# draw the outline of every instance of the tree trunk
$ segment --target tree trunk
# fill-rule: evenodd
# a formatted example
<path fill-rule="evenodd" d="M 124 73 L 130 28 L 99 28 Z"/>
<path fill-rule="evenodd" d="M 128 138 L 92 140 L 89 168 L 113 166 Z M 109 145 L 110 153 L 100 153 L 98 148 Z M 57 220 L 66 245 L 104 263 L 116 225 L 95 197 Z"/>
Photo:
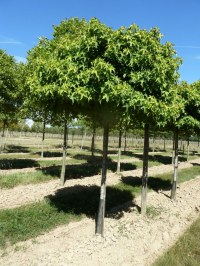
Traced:
<path fill-rule="evenodd" d="M 92 157 L 94 157 L 95 143 L 96 129 L 96 127 L 94 127 L 93 130 L 92 138 L 91 149 Z"/>
<path fill-rule="evenodd" d="M 82 133 L 82 136 L 81 147 L 81 151 L 83 149 L 84 141 L 84 139 L 86 135 L 86 130 L 83 135 Z"/>
<path fill-rule="evenodd" d="M 8 127 L 7 125 L 6 133 L 5 134 L 3 146 L 3 150 L 5 150 L 6 146 L 7 139 L 8 137 Z"/>
<path fill-rule="evenodd" d="M 189 148 L 190 144 L 189 138 L 188 136 L 187 145 L 187 160 L 188 162 L 189 158 L 190 146 Z"/>
<path fill-rule="evenodd" d="M 67 120 L 65 120 L 64 125 L 64 130 L 63 145 L 63 158 L 62 167 L 60 179 L 60 184 L 63 185 L 64 185 L 65 181 L 65 177 L 66 163 L 67 147 L 68 131 L 67 124 Z"/>
<path fill-rule="evenodd" d="M 97 221 L 96 228 L 96 232 L 97 234 L 101 234 L 103 237 L 104 225 L 105 208 L 106 198 L 106 183 L 107 167 L 107 163 L 108 145 L 109 127 L 107 123 L 105 126 L 104 124 L 103 142 L 103 151 L 102 170 L 102 177 L 101 181 L 100 198 L 99 207 Z"/>
<path fill-rule="evenodd" d="M 124 152 L 126 152 L 127 148 L 127 133 L 125 129 L 124 138 Z"/>
<path fill-rule="evenodd" d="M 45 134 L 45 130 L 46 126 L 45 119 L 43 123 L 43 128 L 42 141 L 41 154 L 41 158 L 45 157 L 44 156 L 44 144 Z"/>
<path fill-rule="evenodd" d="M 0 153 L 2 153 L 4 145 L 4 141 L 5 133 L 6 124 L 4 120 L 3 125 L 2 136 L 1 140 Z"/>
<path fill-rule="evenodd" d="M 164 136 L 163 149 L 165 152 L 166 150 L 166 143 L 165 138 Z"/>
<path fill-rule="evenodd" d="M 119 139 L 118 150 L 118 154 L 117 169 L 117 173 L 120 173 L 121 168 L 120 170 L 121 153 L 121 147 L 122 135 L 122 131 L 120 127 L 119 134 Z"/>
<path fill-rule="evenodd" d="M 184 156 L 185 154 L 185 144 L 183 142 L 182 152 Z"/>
<path fill-rule="evenodd" d="M 153 150 L 153 157 L 155 154 L 155 132 L 154 130 L 153 137 L 153 147 L 152 152 Z"/>
<path fill-rule="evenodd" d="M 72 150 L 74 147 L 74 132 L 72 132 Z"/>
<path fill-rule="evenodd" d="M 174 165 L 175 157 L 175 134 L 174 132 L 173 138 L 173 142 L 172 155 L 172 165 Z"/>
<path fill-rule="evenodd" d="M 144 141 L 143 161 L 143 168 L 142 181 L 142 185 L 141 202 L 141 214 L 144 215 L 146 214 L 146 207 L 147 195 L 147 191 L 148 173 L 148 161 L 149 143 L 149 124 L 145 124 Z"/>
<path fill-rule="evenodd" d="M 175 155 L 174 166 L 174 170 L 172 184 L 171 195 L 171 199 L 175 200 L 176 198 L 176 190 L 177 186 L 178 170 L 178 129 L 175 130 L 174 139 L 174 151 Z"/>

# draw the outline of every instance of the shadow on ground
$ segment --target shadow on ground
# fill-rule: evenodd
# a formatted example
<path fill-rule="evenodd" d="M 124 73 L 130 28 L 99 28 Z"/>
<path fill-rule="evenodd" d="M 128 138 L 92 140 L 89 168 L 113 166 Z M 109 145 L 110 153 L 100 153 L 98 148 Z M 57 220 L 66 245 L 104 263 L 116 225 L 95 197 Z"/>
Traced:
<path fill-rule="evenodd" d="M 63 155 L 63 153 L 61 152 L 54 152 L 44 151 L 43 155 L 44 159 L 46 156 L 47 158 L 50 157 L 62 157 Z M 35 154 L 41 155 L 41 152 L 36 152 Z"/>
<path fill-rule="evenodd" d="M 22 146 L 12 145 L 6 145 L 5 152 L 10 153 L 29 153 L 30 151 L 29 147 Z"/>
<path fill-rule="evenodd" d="M 0 159 L 0 168 L 1 170 L 12 169 L 19 169 L 33 167 L 39 167 L 39 163 L 37 161 L 30 159 Z"/>
<path fill-rule="evenodd" d="M 87 160 L 88 162 L 87 163 L 77 164 L 69 164 L 71 165 L 66 164 L 65 181 L 70 179 L 74 179 L 88 177 L 101 174 L 102 166 L 102 159 L 101 157 L 96 160 L 96 159 Z M 61 166 L 51 166 L 47 167 L 43 167 L 42 170 L 43 173 L 48 175 L 60 177 L 61 170 Z M 121 163 L 121 171 L 135 170 L 137 167 L 137 165 L 129 163 Z M 113 160 L 108 160 L 108 170 L 113 171 L 111 172 L 116 172 L 117 167 L 117 163 L 112 161 Z M 75 156 L 74 158 L 79 159 L 81 159 Z M 84 158 L 88 158 L 85 155 Z"/>
<path fill-rule="evenodd" d="M 46 197 L 49 201 L 52 206 L 56 207 L 58 211 L 62 212 L 73 213 L 78 214 L 76 215 L 84 214 L 89 217 L 95 218 L 98 211 L 99 200 L 100 192 L 100 188 L 94 185 L 92 186 L 83 186 L 77 185 L 73 187 L 63 188 L 58 190 L 54 195 L 50 195 Z M 108 211 L 116 206 L 129 202 L 134 200 L 134 197 L 131 192 L 111 187 L 107 187 L 106 205 L 106 209 Z"/>
<path fill-rule="evenodd" d="M 171 181 L 169 180 L 164 180 L 158 177 L 149 177 L 148 180 L 148 188 L 149 188 L 157 192 L 160 190 L 167 190 L 171 189 Z M 134 186 L 132 187 L 137 187 L 141 186 L 141 178 L 137 177 L 127 176 L 129 177 L 123 177 L 121 178 L 123 183 L 127 185 Z"/>

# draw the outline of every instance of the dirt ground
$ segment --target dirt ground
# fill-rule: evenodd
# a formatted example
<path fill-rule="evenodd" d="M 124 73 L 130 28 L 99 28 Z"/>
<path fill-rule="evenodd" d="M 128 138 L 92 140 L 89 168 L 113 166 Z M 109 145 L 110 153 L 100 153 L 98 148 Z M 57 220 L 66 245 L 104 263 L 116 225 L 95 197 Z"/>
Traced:
<path fill-rule="evenodd" d="M 154 260 L 176 241 L 186 228 L 199 216 L 200 206 L 200 176 L 195 179 L 181 184 L 177 191 L 177 200 L 172 202 L 169 197 L 170 191 L 149 192 L 148 197 L 148 205 L 152 210 L 152 215 L 147 217 L 143 217 L 139 214 L 136 206 L 140 206 L 140 197 L 136 198 L 134 202 L 129 202 L 119 211 L 117 216 L 112 217 L 112 214 L 105 218 L 105 233 L 103 238 L 94 234 L 95 230 L 95 223 L 93 219 L 86 218 L 79 222 L 73 222 L 68 225 L 60 226 L 49 232 L 34 239 L 23 242 L 17 244 L 17 247 L 11 247 L 6 250 L 1 252 L 0 265 L 5 266 L 10 265 L 21 266 L 68 265 L 111 265 L 134 266 L 151 265 Z M 19 186 L 13 189 L 0 189 L 0 208 L 13 208 L 17 206 L 40 200 L 45 196 L 50 194 L 54 194 L 57 189 L 61 188 L 58 180 L 35 185 Z M 85 185 L 100 184 L 100 176 L 66 181 L 65 186 L 70 187 L 76 184 Z M 169 172 L 173 168 L 169 165 L 162 165 L 153 167 L 149 169 L 149 175 L 160 173 Z M 108 178 L 108 185 L 118 183 L 121 177 L 111 173 Z M 122 172 L 123 176 L 141 176 L 141 170 Z M 179 168 L 185 168 L 193 166 L 191 163 L 179 163 Z M 200 163 L 200 159 L 195 159 L 192 163 Z"/>

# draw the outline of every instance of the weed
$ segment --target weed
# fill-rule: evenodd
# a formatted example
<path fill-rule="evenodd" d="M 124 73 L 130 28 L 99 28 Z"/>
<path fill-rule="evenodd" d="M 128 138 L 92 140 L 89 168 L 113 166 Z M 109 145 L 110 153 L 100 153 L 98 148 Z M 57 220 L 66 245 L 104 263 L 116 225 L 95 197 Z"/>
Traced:
<path fill-rule="evenodd" d="M 163 208 L 160 207 L 148 206 L 147 207 L 146 213 L 147 217 L 148 217 L 153 219 L 160 215 L 163 211 Z"/>

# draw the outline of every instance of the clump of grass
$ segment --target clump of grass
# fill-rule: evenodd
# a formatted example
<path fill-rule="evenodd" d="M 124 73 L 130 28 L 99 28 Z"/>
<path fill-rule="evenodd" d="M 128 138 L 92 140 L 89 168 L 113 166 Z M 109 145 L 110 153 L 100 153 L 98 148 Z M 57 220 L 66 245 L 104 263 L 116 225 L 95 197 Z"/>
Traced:
<path fill-rule="evenodd" d="M 147 217 L 151 218 L 155 218 L 160 215 L 163 211 L 163 208 L 159 207 L 149 206 L 147 206 L 146 213 Z"/>
<path fill-rule="evenodd" d="M 179 239 L 166 253 L 154 262 L 153 266 L 173 266 L 186 265 L 199 266 L 200 264 L 200 240 L 199 242 L 200 236 L 200 216 L 192 225 Z"/>

